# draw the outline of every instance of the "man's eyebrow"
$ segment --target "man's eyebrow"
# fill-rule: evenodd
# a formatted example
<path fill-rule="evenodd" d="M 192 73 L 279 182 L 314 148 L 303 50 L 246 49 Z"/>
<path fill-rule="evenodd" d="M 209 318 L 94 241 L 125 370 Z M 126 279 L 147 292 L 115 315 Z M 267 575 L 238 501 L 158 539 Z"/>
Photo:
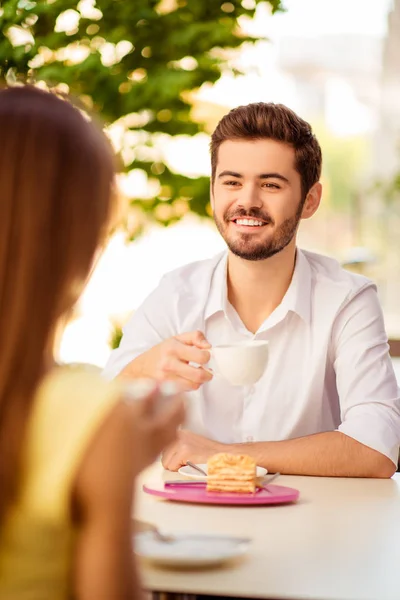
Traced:
<path fill-rule="evenodd" d="M 288 179 L 280 173 L 273 172 L 271 173 L 263 173 L 258 176 L 259 179 L 279 179 L 287 183 L 290 183 Z M 224 170 L 218 175 L 218 179 L 222 178 L 226 176 L 234 177 L 239 179 L 243 178 L 243 175 L 237 172 L 232 171 L 228 170 Z"/>
<path fill-rule="evenodd" d="M 230 176 L 238 178 L 244 178 L 242 177 L 244 176 L 239 173 L 233 171 L 225 170 L 218 175 L 218 178 L 221 178 L 225 176 Z"/>
<path fill-rule="evenodd" d="M 286 177 L 279 173 L 264 173 L 259 176 L 260 179 L 268 179 L 272 178 L 279 179 L 287 183 L 290 183 L 288 179 Z"/>

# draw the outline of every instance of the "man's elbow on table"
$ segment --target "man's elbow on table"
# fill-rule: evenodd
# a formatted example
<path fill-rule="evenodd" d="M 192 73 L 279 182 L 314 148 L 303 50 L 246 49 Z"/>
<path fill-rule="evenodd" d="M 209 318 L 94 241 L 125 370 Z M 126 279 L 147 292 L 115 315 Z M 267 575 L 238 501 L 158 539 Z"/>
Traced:
<path fill-rule="evenodd" d="M 374 451 L 374 455 L 373 459 L 370 464 L 370 474 L 367 476 L 374 478 L 391 478 L 396 471 L 396 467 L 390 458 L 376 451 Z"/>
<path fill-rule="evenodd" d="M 397 466 L 392 459 L 384 453 L 348 435 L 344 432 L 340 430 L 344 453 L 347 457 L 348 464 L 352 463 L 355 470 L 355 477 L 376 478 L 391 478 L 396 471 Z"/>

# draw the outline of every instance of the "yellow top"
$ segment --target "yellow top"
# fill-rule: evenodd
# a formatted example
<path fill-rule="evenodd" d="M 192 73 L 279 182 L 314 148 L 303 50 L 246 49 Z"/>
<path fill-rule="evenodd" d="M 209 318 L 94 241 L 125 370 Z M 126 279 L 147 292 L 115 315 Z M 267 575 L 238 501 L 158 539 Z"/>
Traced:
<path fill-rule="evenodd" d="M 70 499 L 75 476 L 86 449 L 99 426 L 120 397 L 120 387 L 117 382 L 105 383 L 97 373 L 67 367 L 55 369 L 42 383 L 37 392 L 28 426 L 19 501 L 11 508 L 0 533 L 0 600 L 64 600 L 71 597 L 69 588 L 74 531 L 70 513 Z"/>

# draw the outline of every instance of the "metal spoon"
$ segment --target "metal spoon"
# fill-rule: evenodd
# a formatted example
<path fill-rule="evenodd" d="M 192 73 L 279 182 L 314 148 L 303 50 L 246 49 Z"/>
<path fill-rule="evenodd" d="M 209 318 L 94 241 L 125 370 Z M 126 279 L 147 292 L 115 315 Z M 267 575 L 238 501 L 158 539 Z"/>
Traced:
<path fill-rule="evenodd" d="M 161 533 L 159 529 L 156 526 L 152 531 L 153 534 L 156 539 L 161 542 L 166 543 L 171 543 L 175 541 L 176 540 L 175 536 Z"/>
<path fill-rule="evenodd" d="M 195 464 L 188 460 L 187 462 L 186 460 L 186 465 L 201 473 L 203 475 L 207 477 L 207 473 L 202 469 Z"/>
<path fill-rule="evenodd" d="M 271 482 L 278 478 L 281 474 L 278 472 L 276 473 L 267 479 L 268 480 L 264 482 L 258 486 L 259 488 L 267 490 L 267 489 Z"/>
<path fill-rule="evenodd" d="M 175 536 L 161 533 L 157 526 L 151 523 L 138 520 L 133 520 L 133 529 L 135 534 L 141 533 L 150 531 L 157 540 L 161 542 L 168 543 L 174 542 L 176 540 Z"/>

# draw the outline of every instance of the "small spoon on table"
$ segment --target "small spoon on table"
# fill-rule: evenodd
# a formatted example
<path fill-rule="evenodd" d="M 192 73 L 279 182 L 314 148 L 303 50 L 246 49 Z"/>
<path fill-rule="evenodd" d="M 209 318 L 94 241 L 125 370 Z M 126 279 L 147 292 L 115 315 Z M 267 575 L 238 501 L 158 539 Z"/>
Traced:
<path fill-rule="evenodd" d="M 270 483 L 276 479 L 281 475 L 279 472 L 277 472 L 271 476 L 265 481 L 264 481 L 256 486 L 259 488 L 262 489 L 269 491 L 267 489 Z"/>
<path fill-rule="evenodd" d="M 188 460 L 187 462 L 186 460 L 186 465 L 201 473 L 203 475 L 207 477 L 207 473 L 202 469 L 195 464 Z"/>
<path fill-rule="evenodd" d="M 157 540 L 161 542 L 167 543 L 171 543 L 176 540 L 175 536 L 161 533 L 157 526 L 151 523 L 133 519 L 132 527 L 134 534 L 139 533 L 146 532 L 150 531 Z"/>

